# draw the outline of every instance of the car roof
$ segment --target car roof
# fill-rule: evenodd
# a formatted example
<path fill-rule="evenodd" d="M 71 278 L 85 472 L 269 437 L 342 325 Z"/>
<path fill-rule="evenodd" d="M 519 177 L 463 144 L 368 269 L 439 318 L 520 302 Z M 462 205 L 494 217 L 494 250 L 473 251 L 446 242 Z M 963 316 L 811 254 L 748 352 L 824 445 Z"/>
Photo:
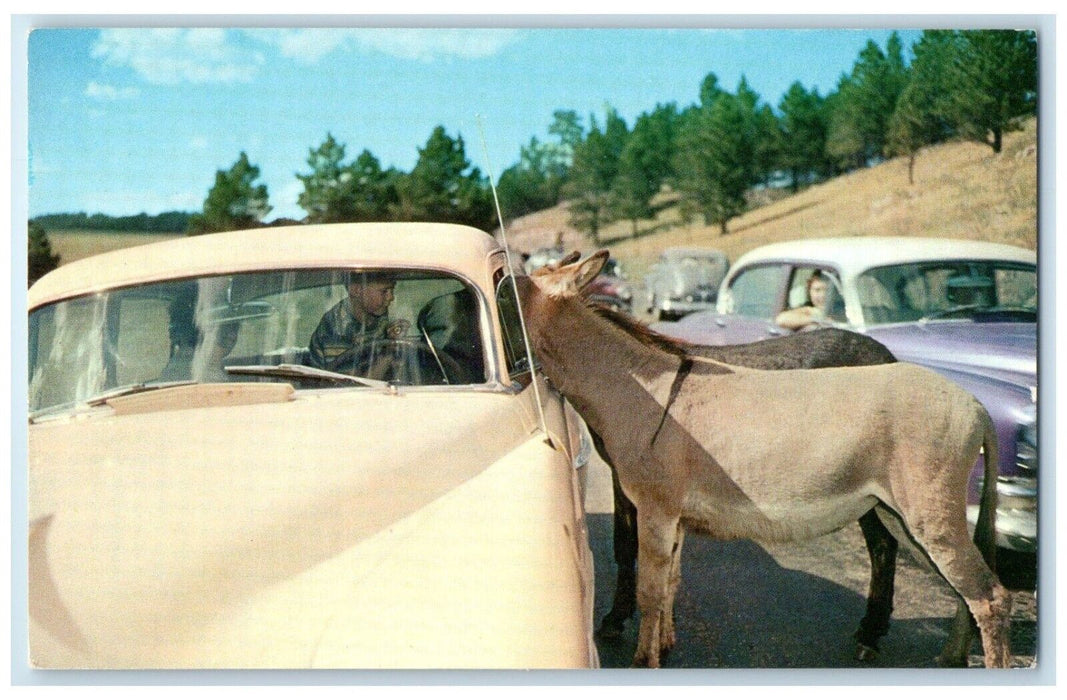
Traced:
<path fill-rule="evenodd" d="M 919 261 L 970 259 L 997 260 L 1036 264 L 1036 252 L 1017 246 L 973 240 L 924 237 L 905 237 L 862 236 L 856 237 L 817 238 L 788 241 L 761 246 L 740 256 L 734 265 L 737 270 L 743 265 L 772 260 L 794 260 L 832 263 L 845 275 L 856 274 L 873 267 Z"/>
<path fill-rule="evenodd" d="M 709 257 L 724 258 L 727 256 L 722 251 L 712 248 L 688 247 L 670 247 L 664 249 L 661 253 L 661 258 L 703 257 Z"/>
<path fill-rule="evenodd" d="M 462 225 L 430 223 L 350 223 L 338 224 L 275 227 L 192 236 L 123 249 L 86 258 L 63 265 L 43 277 L 29 289 L 28 300 L 31 309 L 43 304 L 107 289 L 161 280 L 245 271 L 293 268 L 311 268 L 349 265 L 393 267 L 431 267 L 451 270 L 485 285 L 488 257 L 503 250 L 494 238 L 483 231 Z"/>

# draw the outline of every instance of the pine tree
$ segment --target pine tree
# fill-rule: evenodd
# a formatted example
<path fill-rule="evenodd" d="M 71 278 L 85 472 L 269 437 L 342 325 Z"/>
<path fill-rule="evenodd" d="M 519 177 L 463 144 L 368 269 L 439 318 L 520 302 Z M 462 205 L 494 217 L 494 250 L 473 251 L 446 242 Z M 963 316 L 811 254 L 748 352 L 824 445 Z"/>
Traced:
<path fill-rule="evenodd" d="M 247 155 L 242 151 L 233 166 L 227 171 L 217 170 L 214 186 L 209 190 L 202 213 L 192 216 L 190 222 L 190 233 L 194 234 L 244 229 L 258 227 L 271 208 L 268 203 L 268 191 L 266 185 L 254 183 L 260 176 L 260 169 L 249 162 Z"/>
<path fill-rule="evenodd" d="M 543 143 L 533 136 L 528 145 L 520 148 L 520 162 L 506 169 L 500 176 L 497 188 L 501 206 L 505 216 L 514 217 L 552 207 L 559 202 L 562 180 L 560 170 L 556 167 L 559 150 L 555 144 Z"/>
<path fill-rule="evenodd" d="M 397 183 L 401 175 L 395 169 L 383 170 L 378 159 L 366 148 L 346 170 L 352 177 L 353 188 L 352 221 L 379 221 L 387 219 L 390 211 L 398 203 Z"/>
<path fill-rule="evenodd" d="M 45 229 L 31 220 L 28 224 L 28 284 L 31 285 L 46 273 L 58 267 L 60 260 L 60 256 L 54 253 Z"/>
<path fill-rule="evenodd" d="M 594 245 L 599 245 L 600 228 L 610 220 L 609 204 L 611 188 L 617 168 L 617 163 L 613 161 L 611 146 L 606 135 L 600 131 L 594 119 L 585 138 L 575 149 L 569 180 L 565 188 L 565 195 L 571 200 L 569 205 L 570 223 L 577 228 L 588 233 Z"/>
<path fill-rule="evenodd" d="M 434 129 L 425 147 L 419 150 L 419 158 L 411 173 L 398 181 L 398 203 L 395 208 L 399 219 L 461 223 L 487 230 L 493 227 L 496 218 L 488 183 L 477 168 L 472 168 L 466 157 L 462 136 L 452 139 L 441 125 Z"/>
<path fill-rule="evenodd" d="M 874 41 L 869 41 L 860 54 L 849 76 L 844 76 L 839 84 L 838 95 L 834 101 L 828 140 L 828 149 L 844 167 L 865 165 L 884 154 L 888 136 L 888 123 L 907 80 L 907 68 L 903 55 L 903 48 L 898 34 L 894 32 L 889 38 L 885 53 Z"/>
<path fill-rule="evenodd" d="M 825 103 L 816 90 L 808 92 L 799 81 L 792 84 L 779 103 L 781 135 L 780 165 L 790 173 L 792 191 L 796 192 L 799 188 L 801 181 L 816 173 L 825 173 L 827 166 L 825 155 L 827 139 L 827 130 Z"/>
<path fill-rule="evenodd" d="M 958 50 L 958 42 L 954 32 L 942 30 L 927 30 L 913 48 L 914 58 L 909 68 L 908 82 L 902 92 L 889 122 L 887 149 L 889 155 L 907 156 L 909 185 L 914 183 L 914 164 L 921 148 L 948 139 L 954 131 L 949 118 L 948 97 L 953 92 L 952 69 Z"/>
<path fill-rule="evenodd" d="M 324 142 L 317 148 L 309 151 L 307 162 L 311 169 L 309 174 L 297 174 L 297 178 L 304 184 L 304 191 L 299 194 L 297 202 L 307 213 L 306 222 L 311 223 L 326 223 L 355 221 L 355 179 L 353 173 L 344 165 L 345 145 L 337 142 L 329 132 Z"/>
<path fill-rule="evenodd" d="M 685 216 L 700 213 L 707 224 L 717 224 L 722 234 L 726 234 L 728 221 L 743 212 L 746 206 L 745 192 L 759 180 L 755 163 L 759 126 L 758 100 L 742 78 L 737 95 L 722 92 L 710 103 L 686 111 L 680 131 L 677 168 L 677 187 L 682 197 L 682 210 Z"/>
<path fill-rule="evenodd" d="M 1022 118 L 1035 114 L 1037 98 L 1037 39 L 1034 31 L 998 30 L 969 30 L 959 32 L 959 53 L 951 75 L 956 84 L 949 109 L 951 118 L 959 132 L 965 137 L 990 146 L 998 154 L 1002 147 L 1004 134 L 1020 128 Z"/>

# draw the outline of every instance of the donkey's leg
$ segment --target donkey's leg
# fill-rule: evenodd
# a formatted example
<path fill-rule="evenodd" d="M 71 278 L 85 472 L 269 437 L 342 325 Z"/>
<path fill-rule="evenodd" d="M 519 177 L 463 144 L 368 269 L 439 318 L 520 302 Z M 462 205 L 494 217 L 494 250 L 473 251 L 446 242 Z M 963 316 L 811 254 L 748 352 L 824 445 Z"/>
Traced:
<path fill-rule="evenodd" d="M 950 629 L 949 637 L 937 659 L 939 667 L 967 667 L 969 655 L 975 632 L 975 621 L 967 605 L 963 599 L 958 596 L 957 611 Z"/>
<path fill-rule="evenodd" d="M 615 468 L 607 458 L 595 433 L 594 441 L 602 457 L 611 467 L 614 505 L 613 528 L 613 540 L 614 556 L 617 572 L 616 584 L 612 606 L 601 622 L 597 635 L 606 639 L 617 638 L 622 632 L 626 623 L 634 614 L 636 603 L 636 566 L 638 543 L 636 508 L 623 492 Z"/>
<path fill-rule="evenodd" d="M 1009 643 L 1011 599 L 1010 592 L 999 583 L 970 541 L 965 540 L 970 550 L 953 554 L 943 552 L 931 553 L 945 577 L 961 595 L 976 623 L 982 640 L 985 666 L 989 668 L 1005 668 L 1009 666 L 1011 658 Z M 972 635 L 971 622 L 962 605 L 957 612 L 946 649 L 968 649 Z"/>
<path fill-rule="evenodd" d="M 893 600 L 896 560 L 898 548 L 898 542 L 878 517 L 874 508 L 863 515 L 859 521 L 865 540 L 871 563 L 871 574 L 865 615 L 854 636 L 857 642 L 856 658 L 861 661 L 873 661 L 877 656 L 879 639 L 887 633 L 893 608 Z"/>
<path fill-rule="evenodd" d="M 638 510 L 638 565 L 637 602 L 641 615 L 637 645 L 633 662 L 633 666 L 659 667 L 660 658 L 661 631 L 670 613 L 668 588 L 679 524 L 679 514 L 667 515 L 653 505 Z"/>
<path fill-rule="evenodd" d="M 1009 636 L 1011 599 L 1009 591 L 1001 585 L 970 538 L 961 507 L 958 514 L 947 514 L 943 503 L 930 502 L 926 514 L 904 516 L 915 539 L 924 549 L 939 572 L 962 598 L 978 626 L 983 645 L 985 666 L 992 668 L 1006 668 L 1010 662 Z M 969 623 L 963 622 L 962 610 L 958 610 L 945 650 L 939 658 L 939 663 L 966 664 L 970 632 Z"/>
<path fill-rule="evenodd" d="M 665 611 L 660 631 L 660 648 L 661 656 L 664 656 L 672 650 L 676 642 L 676 637 L 673 613 L 675 600 L 678 588 L 681 581 L 681 552 L 685 533 L 684 526 L 679 522 L 674 546 L 672 552 L 672 559 L 667 588 L 667 600 L 665 606 Z"/>

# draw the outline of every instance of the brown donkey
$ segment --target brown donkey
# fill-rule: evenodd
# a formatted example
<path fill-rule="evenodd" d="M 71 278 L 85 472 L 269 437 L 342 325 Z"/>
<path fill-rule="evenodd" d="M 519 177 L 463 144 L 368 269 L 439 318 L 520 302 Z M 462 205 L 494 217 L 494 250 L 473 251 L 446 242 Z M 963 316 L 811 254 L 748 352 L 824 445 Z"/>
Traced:
<path fill-rule="evenodd" d="M 564 393 L 613 455 L 621 487 L 636 506 L 639 538 L 637 597 L 641 618 L 634 664 L 658 667 L 661 654 L 674 646 L 673 602 L 679 581 L 684 527 L 719 538 L 788 541 L 819 536 L 843 527 L 873 508 L 895 537 L 910 539 L 961 597 L 979 626 L 987 667 L 1007 667 L 1010 598 L 967 533 L 965 496 L 968 477 L 981 449 L 985 449 L 986 479 L 975 538 L 992 562 L 997 442 L 989 415 L 976 399 L 937 373 L 907 363 L 831 369 L 760 371 L 687 356 L 626 331 L 586 305 L 580 291 L 599 274 L 608 253 L 602 250 L 585 261 L 542 270 L 519 280 L 519 292 L 533 347 L 548 377 Z M 827 408 L 826 420 L 804 425 L 795 420 L 796 407 L 813 403 Z M 970 632 L 958 616 L 946 649 L 959 649 Z"/>

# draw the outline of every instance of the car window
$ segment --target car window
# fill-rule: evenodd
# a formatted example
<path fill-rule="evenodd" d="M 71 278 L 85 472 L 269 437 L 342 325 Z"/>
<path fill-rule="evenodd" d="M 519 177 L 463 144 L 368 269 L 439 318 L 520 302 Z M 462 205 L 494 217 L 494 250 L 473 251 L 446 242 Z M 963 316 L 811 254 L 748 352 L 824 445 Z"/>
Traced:
<path fill-rule="evenodd" d="M 33 311 L 29 320 L 29 388 L 31 411 L 85 400 L 115 388 L 138 384 L 183 381 L 294 381 L 290 378 L 231 373 L 230 367 L 292 364 L 410 385 L 485 383 L 486 375 L 478 296 L 464 281 L 439 271 L 319 269 L 273 271 L 213 276 L 140 285 L 58 302 Z M 375 274 L 382 279 L 377 308 L 357 321 L 352 294 L 362 295 L 374 284 Z"/>
<path fill-rule="evenodd" d="M 497 285 L 497 308 L 502 331 L 506 365 L 509 374 L 512 378 L 529 372 L 530 367 L 523 334 L 521 319 L 516 298 L 513 280 L 511 276 L 504 276 Z"/>
<path fill-rule="evenodd" d="M 1010 320 L 1019 316 L 1008 316 L 1007 312 L 1035 315 L 1037 309 L 1036 268 L 1031 265 L 1006 262 L 961 260 L 911 263 L 874 268 L 857 277 L 857 288 L 865 323 L 874 324 L 913 321 L 963 311 L 989 318 L 1001 317 Z"/>
<path fill-rule="evenodd" d="M 845 306 L 838 275 L 835 271 L 827 268 L 807 265 L 792 268 L 789 282 L 787 298 L 787 308 L 791 309 L 800 307 L 808 304 L 808 281 L 817 270 L 829 280 L 824 308 L 827 318 L 833 321 L 846 322 Z"/>
<path fill-rule="evenodd" d="M 732 280 L 729 286 L 731 313 L 772 320 L 779 310 L 781 288 L 784 269 L 781 265 L 762 265 L 745 269 Z"/>

